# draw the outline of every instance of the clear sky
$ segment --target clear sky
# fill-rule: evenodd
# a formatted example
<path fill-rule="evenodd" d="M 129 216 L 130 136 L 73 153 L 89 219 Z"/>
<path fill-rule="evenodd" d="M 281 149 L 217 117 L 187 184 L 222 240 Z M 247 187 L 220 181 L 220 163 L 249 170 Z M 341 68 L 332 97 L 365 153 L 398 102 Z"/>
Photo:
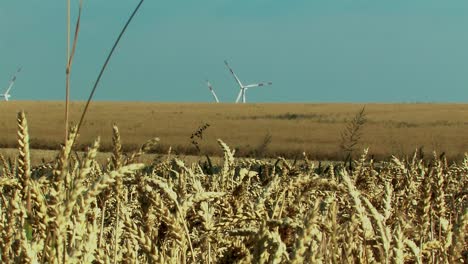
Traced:
<path fill-rule="evenodd" d="M 212 98 L 203 80 L 210 79 L 221 101 L 234 101 L 239 89 L 223 63 L 226 58 L 243 82 L 272 81 L 274 86 L 248 90 L 247 101 L 258 102 L 468 102 L 468 0 L 230 0 L 170 1 L 146 0 L 121 42 L 96 93 L 95 100 L 107 100 L 209 102 Z M 1 0 L 0 6 L 0 80 L 4 87 L 19 64 L 24 67 L 12 92 L 12 100 L 60 100 L 64 98 L 66 50 L 66 1 L 32 0 Z M 84 0 L 82 24 L 72 75 L 72 100 L 85 100 L 113 42 L 138 0 Z M 78 1 L 72 0 L 75 15 Z"/>

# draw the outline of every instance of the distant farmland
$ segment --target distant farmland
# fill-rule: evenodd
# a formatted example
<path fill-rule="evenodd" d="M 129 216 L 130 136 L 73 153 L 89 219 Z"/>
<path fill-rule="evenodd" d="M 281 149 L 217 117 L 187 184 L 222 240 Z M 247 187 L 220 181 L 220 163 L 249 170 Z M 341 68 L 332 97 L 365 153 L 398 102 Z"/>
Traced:
<path fill-rule="evenodd" d="M 462 104 L 245 104 L 177 103 L 101 102 L 94 102 L 89 109 L 89 113 L 78 140 L 78 147 L 83 149 L 93 141 L 97 136 L 101 136 L 103 150 L 111 149 L 112 124 L 116 122 L 120 131 L 124 149 L 129 150 L 137 148 L 151 138 L 160 137 L 160 146 L 154 150 L 163 153 L 168 151 L 170 145 L 176 154 L 194 154 L 223 155 L 215 139 L 220 138 L 230 146 L 237 149 L 237 155 L 270 157 L 281 156 L 292 158 L 306 152 L 311 159 L 343 159 L 343 154 L 339 147 L 341 140 L 341 134 L 347 124 L 364 105 L 367 122 L 362 127 L 362 135 L 357 146 L 359 150 L 369 146 L 369 154 L 379 158 L 384 158 L 390 155 L 410 155 L 420 146 L 429 157 L 435 149 L 439 154 L 445 152 L 446 156 L 452 159 L 459 159 L 468 149 L 468 105 Z M 63 102 L 54 102 L 9 101 L 0 103 L 0 147 L 7 148 L 16 147 L 16 113 L 20 110 L 25 110 L 28 121 L 31 147 L 39 149 L 56 149 L 63 140 Z M 77 122 L 84 105 L 80 102 L 72 102 L 71 107 L 71 120 Z M 195 137 L 199 150 L 195 147 L 190 136 L 205 124 L 210 124 L 202 133 L 202 138 Z"/>

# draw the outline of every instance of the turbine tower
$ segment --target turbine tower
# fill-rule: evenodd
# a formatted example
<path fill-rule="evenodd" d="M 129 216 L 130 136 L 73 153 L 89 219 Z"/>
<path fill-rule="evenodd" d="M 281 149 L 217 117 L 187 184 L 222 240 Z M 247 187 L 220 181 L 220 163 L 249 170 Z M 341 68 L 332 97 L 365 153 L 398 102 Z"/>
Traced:
<path fill-rule="evenodd" d="M 14 84 L 16 80 L 16 75 L 20 72 L 22 68 L 20 66 L 13 76 L 10 80 L 9 85 L 4 93 L 0 95 L 1 96 L 3 97 L 5 101 L 8 101 L 11 96 L 10 93 L 9 93 Z"/>
<path fill-rule="evenodd" d="M 227 61 L 228 60 L 224 60 L 225 64 L 230 71 L 231 73 L 234 77 L 240 88 L 240 89 L 239 93 L 235 102 L 236 102 L 237 104 L 242 96 L 242 102 L 245 103 L 246 103 L 246 93 L 247 89 L 255 87 L 259 87 L 268 85 L 272 85 L 272 82 L 267 82 L 254 84 L 244 85 L 242 83 L 229 65 Z"/>
<path fill-rule="evenodd" d="M 219 103 L 218 97 L 217 97 L 211 84 L 208 80 L 206 80 L 207 84 L 207 85 L 213 96 L 217 104 L 218 103 Z"/>

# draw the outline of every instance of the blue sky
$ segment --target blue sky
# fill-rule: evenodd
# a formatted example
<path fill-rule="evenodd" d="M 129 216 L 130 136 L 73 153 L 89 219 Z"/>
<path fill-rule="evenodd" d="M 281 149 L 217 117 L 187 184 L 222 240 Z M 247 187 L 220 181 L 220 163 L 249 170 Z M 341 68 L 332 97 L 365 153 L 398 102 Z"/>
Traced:
<path fill-rule="evenodd" d="M 120 44 L 96 93 L 95 100 L 115 100 L 181 102 L 208 102 L 213 100 L 203 80 L 210 79 L 221 101 L 234 101 L 239 90 L 223 63 L 226 58 L 243 82 L 272 81 L 274 86 L 248 90 L 247 101 L 254 102 L 463 102 L 468 101 L 468 1 L 464 0 L 261 0 L 240 0 L 164 1 L 146 0 Z M 66 1 L 14 0 L 1 0 L 0 8 L 0 79 L 4 87 L 19 64 L 23 69 L 12 92 L 12 100 L 60 100 L 64 98 L 66 39 Z M 72 75 L 72 100 L 85 100 L 109 50 L 118 33 L 138 1 L 134 0 L 84 0 L 82 24 Z M 72 0 L 75 15 L 78 1 Z"/>

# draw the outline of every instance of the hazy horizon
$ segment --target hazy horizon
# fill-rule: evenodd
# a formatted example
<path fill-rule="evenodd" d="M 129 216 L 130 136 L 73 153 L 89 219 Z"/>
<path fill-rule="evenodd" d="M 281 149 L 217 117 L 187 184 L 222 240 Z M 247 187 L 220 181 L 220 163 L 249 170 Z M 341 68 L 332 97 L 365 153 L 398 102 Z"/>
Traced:
<path fill-rule="evenodd" d="M 318 1 L 295 0 L 287 2 L 274 2 L 263 0 L 184 2 L 156 2 L 147 0 L 123 37 L 95 95 L 96 101 L 195 102 L 213 102 L 205 81 L 209 79 L 221 101 L 234 102 L 239 89 L 223 62 L 226 58 L 244 84 L 272 80 L 273 86 L 248 89 L 246 101 L 257 103 L 451 103 L 463 103 L 468 97 L 468 35 L 465 26 L 468 21 L 468 2 L 460 0 L 447 2 L 439 0 L 398 0 L 385 2 L 368 0 Z M 0 5 L 0 87 L 1 94 L 19 65 L 23 68 L 11 93 L 11 100 L 49 100 L 58 101 L 64 99 L 66 48 L 66 3 L 35 1 L 3 1 Z M 138 1 L 85 1 L 80 34 L 72 73 L 71 100 L 76 101 L 86 100 L 99 71 L 118 33 Z M 73 2 L 73 24 L 76 18 L 78 0 Z"/>

